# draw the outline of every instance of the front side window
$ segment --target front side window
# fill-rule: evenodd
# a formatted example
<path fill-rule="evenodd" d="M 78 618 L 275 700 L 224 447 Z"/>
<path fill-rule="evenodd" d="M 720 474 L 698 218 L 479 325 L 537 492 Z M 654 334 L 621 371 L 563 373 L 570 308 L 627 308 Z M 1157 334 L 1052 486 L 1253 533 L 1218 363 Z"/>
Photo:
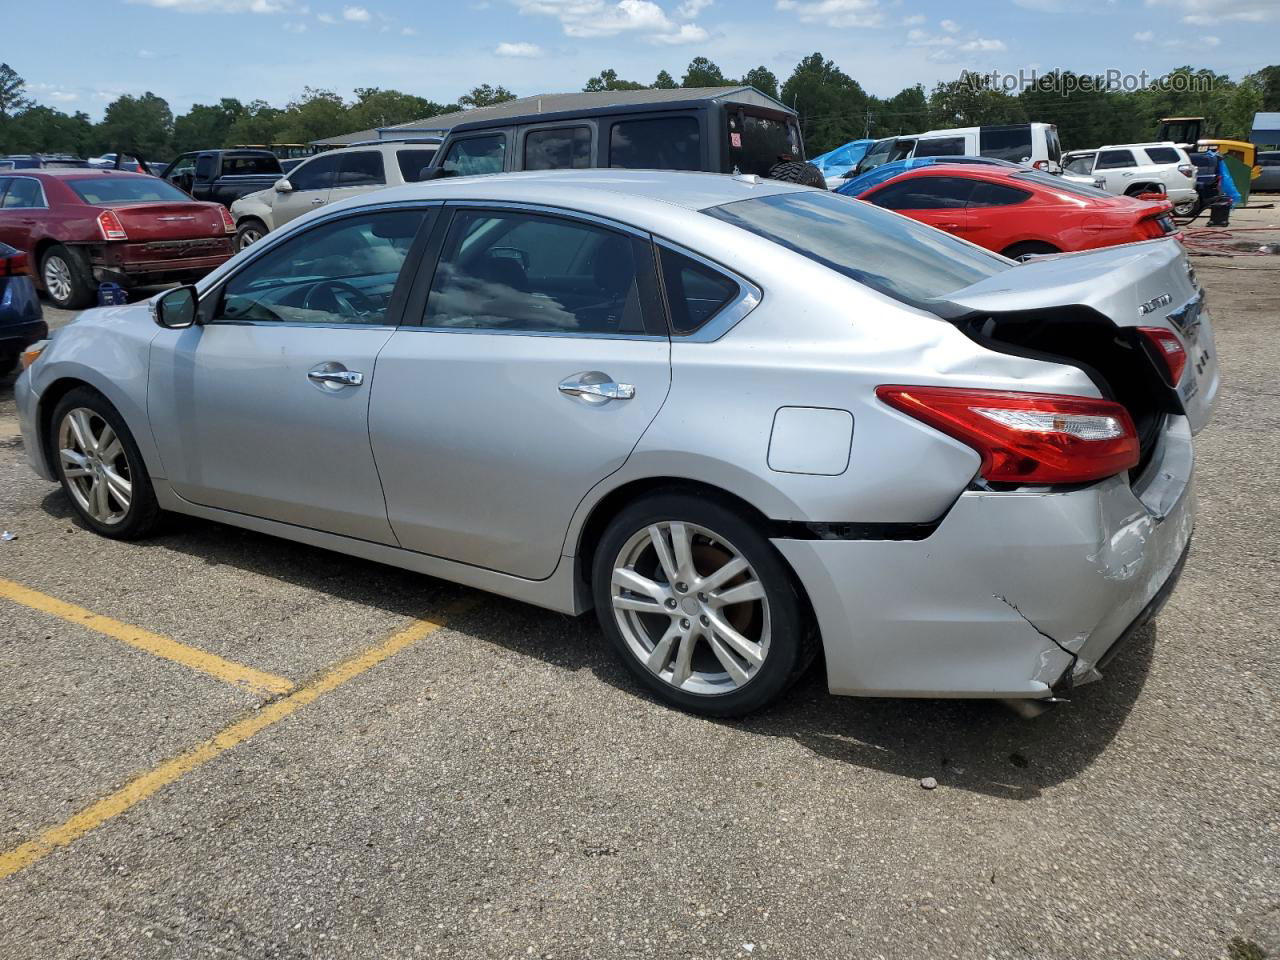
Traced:
<path fill-rule="evenodd" d="M 410 183 L 422 181 L 437 151 L 436 147 L 422 149 L 403 149 L 396 152 L 397 163 L 404 181 Z"/>
<path fill-rule="evenodd" d="M 727 305 L 737 299 L 741 291 L 738 283 L 724 274 L 690 257 L 665 247 L 660 247 L 660 260 L 672 331 L 676 335 L 688 335 L 702 326 Z"/>
<path fill-rule="evenodd" d="M 981 128 L 979 134 L 979 149 L 982 156 L 1001 159 L 1016 163 L 1028 162 L 1032 157 L 1032 145 L 1031 128 L 1029 123 L 1008 128 Z"/>
<path fill-rule="evenodd" d="M 919 210 L 960 209 L 965 207 L 973 191 L 974 181 L 955 177 L 933 177 L 923 176 L 892 183 L 863 199 L 869 202 L 889 210 Z"/>
<path fill-rule="evenodd" d="M 1123 168 L 1137 166 L 1132 151 L 1128 150 L 1106 150 L 1099 153 L 1095 169 L 1099 170 Z"/>
<path fill-rule="evenodd" d="M 899 139 L 894 142 L 890 150 L 889 159 L 890 162 L 911 157 L 916 144 L 915 139 Z"/>
<path fill-rule="evenodd" d="M 482 175 L 503 172 L 506 144 L 506 136 L 502 134 L 495 134 L 456 141 L 450 148 L 441 166 L 447 175 L 456 176 Z"/>
<path fill-rule="evenodd" d="M 268 322 L 378 325 L 386 323 L 388 304 L 411 245 L 426 215 L 423 210 L 373 212 L 327 223 L 293 237 L 261 255 L 227 281 L 217 319 L 226 322 Z"/>
<path fill-rule="evenodd" d="M 955 156 L 965 155 L 965 141 L 963 137 L 939 137 L 918 140 L 914 157 Z"/>
<path fill-rule="evenodd" d="M 523 165 L 524 170 L 586 169 L 591 167 L 591 131 L 589 127 L 579 126 L 566 128 L 532 130 L 525 134 Z"/>
<path fill-rule="evenodd" d="M 36 179 L 21 177 L 17 177 L 12 180 L 8 189 L 5 193 L 0 206 L 5 209 L 42 207 L 45 205 L 41 187 Z"/>
<path fill-rule="evenodd" d="M 103 204 L 149 202 L 190 202 L 190 196 L 168 182 L 154 177 L 128 174 L 124 175 L 69 179 L 63 181 L 85 202 L 91 204 Z"/>
<path fill-rule="evenodd" d="M 167 179 L 173 179 L 185 175 L 194 175 L 196 163 L 195 165 L 195 155 L 186 155 L 175 161 L 173 167 L 168 171 Z"/>
<path fill-rule="evenodd" d="M 808 191 L 783 193 L 733 202 L 705 210 L 706 214 L 767 239 L 892 298 L 926 310 L 937 309 L 934 301 L 1012 267 L 1002 258 L 931 227 L 881 210 L 874 206 L 827 192 Z"/>
<path fill-rule="evenodd" d="M 340 155 L 340 165 L 335 188 L 378 186 L 385 185 L 386 181 L 382 154 L 377 151 L 363 151 L 349 152 L 343 151 Z"/>
<path fill-rule="evenodd" d="M 295 191 L 312 190 L 328 190 L 333 187 L 338 173 L 339 157 L 336 153 L 329 153 L 305 162 L 296 167 L 288 176 L 289 181 Z"/>
<path fill-rule="evenodd" d="M 212 155 L 205 154 L 198 157 L 196 161 L 195 172 L 195 178 L 201 181 L 205 181 L 213 179 L 217 176 L 217 158 Z"/>
<path fill-rule="evenodd" d="M 610 167 L 633 169 L 700 170 L 702 166 L 699 125 L 696 116 L 673 116 L 664 118 L 614 122 L 610 131 L 609 162 Z"/>
<path fill-rule="evenodd" d="M 653 260 L 647 243 L 605 228 L 571 220 L 516 212 L 464 211 L 455 215 L 447 234 L 427 304 L 425 325 L 430 327 L 523 332 L 597 334 L 644 334 L 646 330 L 641 288 L 645 259 Z"/>
<path fill-rule="evenodd" d="M 887 139 L 874 144 L 855 168 L 855 173 L 860 174 L 874 169 L 888 162 L 895 140 Z"/>

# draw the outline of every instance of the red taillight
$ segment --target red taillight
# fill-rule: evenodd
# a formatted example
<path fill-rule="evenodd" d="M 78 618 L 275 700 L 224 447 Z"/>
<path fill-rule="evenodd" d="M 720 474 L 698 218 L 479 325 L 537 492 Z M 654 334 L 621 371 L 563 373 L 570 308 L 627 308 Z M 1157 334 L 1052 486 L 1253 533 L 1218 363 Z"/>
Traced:
<path fill-rule="evenodd" d="M 128 240 L 127 234 L 121 221 L 115 212 L 108 210 L 98 214 L 97 221 L 101 234 L 106 241 Z"/>
<path fill-rule="evenodd" d="M 1154 348 L 1164 363 L 1171 383 L 1175 386 L 1179 383 L 1186 366 L 1187 356 L 1184 346 L 1173 331 L 1157 327 L 1138 327 L 1139 331 Z"/>
<path fill-rule="evenodd" d="M 1125 407 L 1107 400 L 1060 395 L 945 387 L 888 385 L 877 387 L 877 396 L 889 405 L 974 448 L 982 457 L 980 473 L 988 482 L 1033 485 L 1086 483 L 1112 476 L 1138 465 L 1141 449 L 1133 422 Z"/>
<path fill-rule="evenodd" d="M 1190 164 L 1180 164 L 1177 168 L 1178 172 L 1185 177 L 1190 178 L 1194 178 L 1196 170 L 1194 166 Z"/>
<path fill-rule="evenodd" d="M 6 277 L 24 275 L 29 274 L 29 262 L 26 254 L 18 252 L 6 257 L 0 257 L 0 277 Z"/>
<path fill-rule="evenodd" d="M 219 208 L 221 215 L 223 225 L 226 233 L 232 234 L 236 232 L 236 227 L 235 223 L 226 207 L 220 206 Z"/>
<path fill-rule="evenodd" d="M 1049 168 L 1049 162 L 1045 160 L 1037 160 L 1032 165 L 1035 170 L 1047 171 Z"/>

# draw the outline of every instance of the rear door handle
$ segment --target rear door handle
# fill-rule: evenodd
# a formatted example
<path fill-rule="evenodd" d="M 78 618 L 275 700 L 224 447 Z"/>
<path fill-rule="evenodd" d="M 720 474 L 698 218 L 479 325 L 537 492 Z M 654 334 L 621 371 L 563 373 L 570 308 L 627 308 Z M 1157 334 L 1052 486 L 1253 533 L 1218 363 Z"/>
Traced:
<path fill-rule="evenodd" d="M 602 405 L 614 400 L 630 400 L 636 395 L 635 387 L 631 384 L 615 382 L 609 375 L 599 371 L 587 371 L 569 376 L 558 385 L 559 393 L 593 405 Z"/>
<path fill-rule="evenodd" d="M 320 205 L 325 204 L 326 200 L 322 198 L 314 198 L 310 201 L 312 205 Z"/>
<path fill-rule="evenodd" d="M 326 362 L 315 367 L 307 373 L 308 379 L 324 390 L 337 390 L 347 387 L 361 386 L 365 377 L 362 372 L 349 370 L 335 362 Z"/>

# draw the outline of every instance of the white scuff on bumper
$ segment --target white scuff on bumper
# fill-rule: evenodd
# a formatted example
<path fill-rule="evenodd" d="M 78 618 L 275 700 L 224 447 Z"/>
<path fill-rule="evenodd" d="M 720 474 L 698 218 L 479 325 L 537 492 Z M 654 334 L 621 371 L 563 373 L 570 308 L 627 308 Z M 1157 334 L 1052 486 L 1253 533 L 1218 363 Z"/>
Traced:
<path fill-rule="evenodd" d="M 836 695 L 1043 698 L 1072 670 L 1077 683 L 1097 677 L 1096 665 L 1134 622 L 1148 617 L 1164 598 L 1190 542 L 1195 513 L 1190 432 L 1183 417 L 1171 421 L 1141 480 L 1132 486 L 1123 476 L 1067 492 L 965 492 L 930 537 L 912 541 L 774 539 L 773 543 L 794 568 L 812 602 L 822 635 L 830 689 Z"/>

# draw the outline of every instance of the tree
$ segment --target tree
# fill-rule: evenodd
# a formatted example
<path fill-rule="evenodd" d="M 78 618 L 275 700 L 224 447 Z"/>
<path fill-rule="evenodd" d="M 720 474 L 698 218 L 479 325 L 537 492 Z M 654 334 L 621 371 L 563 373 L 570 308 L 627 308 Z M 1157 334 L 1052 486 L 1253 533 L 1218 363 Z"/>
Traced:
<path fill-rule="evenodd" d="M 1280 65 L 1272 65 L 1263 68 L 1245 78 L 1256 83 L 1262 91 L 1263 101 L 1261 110 L 1269 112 L 1280 112 Z"/>
<path fill-rule="evenodd" d="M 866 132 L 871 101 L 860 85 L 819 52 L 815 52 L 799 62 L 781 90 L 781 101 L 799 111 L 807 152 L 812 155 L 823 153 L 851 140 L 859 138 Z"/>
<path fill-rule="evenodd" d="M 254 100 L 245 106 L 243 112 L 233 124 L 228 133 L 226 142 L 230 145 L 245 144 L 268 144 L 279 142 L 276 133 L 281 124 L 284 112 L 261 100 Z"/>
<path fill-rule="evenodd" d="M 0 119 L 10 118 L 17 113 L 32 106 L 33 101 L 25 96 L 25 81 L 6 63 L 0 63 Z"/>
<path fill-rule="evenodd" d="M 707 58 L 699 56 L 694 58 L 690 63 L 680 85 L 685 88 L 698 87 L 710 87 L 735 85 L 736 81 L 726 78 L 719 67 Z"/>
<path fill-rule="evenodd" d="M 617 90 L 636 90 L 645 89 L 644 85 L 638 82 L 623 80 L 619 78 L 616 71 L 612 69 L 605 69 L 597 76 L 589 79 L 583 88 L 584 92 L 597 92 Z"/>
<path fill-rule="evenodd" d="M 234 125 L 246 112 L 245 106 L 237 99 L 223 97 L 217 105 L 194 104 L 187 113 L 174 119 L 173 149 L 177 153 L 228 146 L 232 144 L 229 138 Z"/>
<path fill-rule="evenodd" d="M 929 110 L 928 99 L 922 86 L 918 84 L 905 88 L 888 100 L 872 102 L 871 110 L 871 123 L 863 132 L 868 136 L 878 138 L 897 134 L 919 132 L 929 128 Z"/>
<path fill-rule="evenodd" d="M 304 87 L 302 98 L 288 103 L 276 129 L 275 142 L 305 144 L 314 140 L 350 132 L 351 128 L 348 118 L 348 108 L 341 96 L 334 91 L 308 87 Z"/>
<path fill-rule="evenodd" d="M 662 70 L 658 74 L 652 86 L 655 89 L 673 89 L 679 87 L 669 72 Z"/>
<path fill-rule="evenodd" d="M 94 129 L 94 137 L 100 150 L 135 155 L 143 159 L 167 157 L 170 152 L 174 121 L 167 101 L 149 91 L 139 96 L 123 95 L 107 106 L 103 121 Z"/>
<path fill-rule="evenodd" d="M 775 99 L 779 96 L 777 76 L 762 65 L 747 72 L 742 79 L 742 83 L 753 87 L 757 90 Z"/>
<path fill-rule="evenodd" d="M 1019 100 L 994 87 L 991 77 L 964 70 L 958 80 L 937 83 L 928 98 L 934 127 L 956 127 L 1023 122 L 1026 118 Z"/>
<path fill-rule="evenodd" d="M 501 85 L 494 87 L 486 83 L 472 89 L 469 93 L 459 98 L 459 105 L 464 109 L 469 109 L 489 106 L 516 99 L 516 95 Z"/>
<path fill-rule="evenodd" d="M 87 114 L 78 112 L 70 116 L 56 109 L 41 105 L 29 107 L 9 120 L 0 123 L 0 153 L 68 153 L 84 157 L 92 152 L 94 144 L 93 126 Z"/>
<path fill-rule="evenodd" d="M 394 90 L 384 90 L 377 88 L 355 88 L 356 100 L 348 110 L 348 124 L 353 129 L 374 129 L 392 126 L 432 117 L 459 109 L 457 104 L 445 105 L 413 95 Z"/>

